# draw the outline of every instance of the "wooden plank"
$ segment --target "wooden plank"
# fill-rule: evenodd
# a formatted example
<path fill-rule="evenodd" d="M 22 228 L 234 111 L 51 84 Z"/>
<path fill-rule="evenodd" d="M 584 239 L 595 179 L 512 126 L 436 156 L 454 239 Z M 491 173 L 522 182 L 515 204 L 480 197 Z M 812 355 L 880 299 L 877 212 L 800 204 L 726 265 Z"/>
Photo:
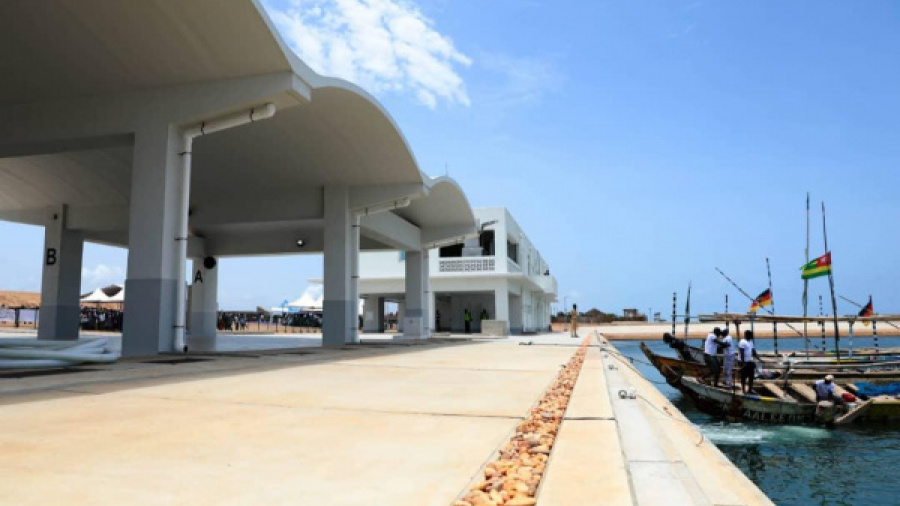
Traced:
<path fill-rule="evenodd" d="M 859 404 L 845 414 L 835 419 L 835 425 L 843 425 L 851 423 L 858 418 L 865 415 L 869 410 L 874 402 L 874 399 L 870 399 Z"/>
<path fill-rule="evenodd" d="M 777 398 L 783 400 L 792 401 L 796 401 L 786 394 L 783 389 L 782 389 L 773 382 L 762 382 L 761 385 L 768 390 Z"/>
<path fill-rule="evenodd" d="M 813 388 L 807 385 L 802 383 L 793 382 L 789 384 L 789 388 L 808 401 L 815 403 L 816 401 L 816 396 L 815 392 Z"/>

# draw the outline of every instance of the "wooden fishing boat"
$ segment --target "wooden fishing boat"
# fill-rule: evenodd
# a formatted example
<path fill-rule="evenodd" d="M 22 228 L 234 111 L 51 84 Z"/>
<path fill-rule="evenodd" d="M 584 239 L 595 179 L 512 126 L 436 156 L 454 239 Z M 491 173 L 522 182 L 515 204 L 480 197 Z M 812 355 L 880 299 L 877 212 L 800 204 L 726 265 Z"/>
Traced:
<path fill-rule="evenodd" d="M 838 379 L 850 381 L 877 382 L 883 383 L 900 382 L 900 362 L 885 362 L 877 364 L 853 364 L 809 366 L 796 368 L 793 364 L 782 365 L 760 362 L 760 367 L 775 379 L 786 377 L 797 380 L 817 380 L 829 373 Z M 668 357 L 654 353 L 646 344 L 642 342 L 640 348 L 649 361 L 660 373 L 671 386 L 681 389 L 679 378 L 683 376 L 704 378 L 708 373 L 705 364 Z M 736 363 L 734 375 L 738 377 L 738 367 Z"/>
<path fill-rule="evenodd" d="M 742 420 L 762 423 L 842 425 L 865 422 L 884 422 L 900 420 L 900 400 L 890 395 L 881 395 L 864 399 L 851 396 L 855 401 L 835 406 L 830 402 L 817 402 L 812 381 L 787 380 L 759 381 L 754 384 L 754 392 L 745 394 L 739 388 L 729 389 L 707 385 L 696 378 L 682 377 L 680 381 L 686 396 L 692 400 L 701 411 L 730 420 Z M 836 393 L 840 397 L 860 390 L 856 384 L 841 380 L 840 384 L 835 383 Z"/>
<path fill-rule="evenodd" d="M 836 358 L 834 354 L 810 353 L 809 358 L 803 351 L 794 351 L 787 353 L 757 352 L 761 360 L 769 367 L 780 368 L 790 364 L 793 368 L 838 366 L 843 365 L 858 367 L 868 367 L 895 368 L 900 366 L 900 354 L 892 353 L 882 350 L 881 352 L 868 354 L 854 352 L 852 356 L 842 354 L 840 359 Z M 674 349 L 683 360 L 696 362 L 702 365 L 704 361 L 704 353 L 702 348 L 685 344 L 684 346 Z M 897 351 L 893 347 L 891 351 Z"/>

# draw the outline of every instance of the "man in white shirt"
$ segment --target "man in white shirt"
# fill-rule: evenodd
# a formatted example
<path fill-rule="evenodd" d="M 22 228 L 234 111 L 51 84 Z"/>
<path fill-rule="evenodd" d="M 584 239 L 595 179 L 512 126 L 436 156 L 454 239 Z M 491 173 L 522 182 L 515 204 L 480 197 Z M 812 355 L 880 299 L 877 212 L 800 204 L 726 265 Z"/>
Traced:
<path fill-rule="evenodd" d="M 713 386 L 717 386 L 721 369 L 717 356 L 720 343 L 720 337 L 722 333 L 720 328 L 715 327 L 712 332 L 706 337 L 704 345 L 704 361 L 709 372 L 709 377 Z"/>
<path fill-rule="evenodd" d="M 829 374 L 824 377 L 824 379 L 818 380 L 814 383 L 814 386 L 816 394 L 816 402 L 825 401 L 831 401 L 839 404 L 839 400 L 835 397 L 835 385 L 833 382 L 833 376 Z"/>
<path fill-rule="evenodd" d="M 723 353 L 724 379 L 726 389 L 727 388 L 733 388 L 733 372 L 735 360 L 735 353 L 734 342 L 729 333 L 729 329 L 727 325 L 722 334 L 720 347 Z"/>
<path fill-rule="evenodd" d="M 754 358 L 759 358 L 754 346 L 753 335 L 753 331 L 747 330 L 744 335 L 740 340 L 738 344 L 738 355 L 740 366 L 740 378 L 743 393 L 751 393 L 753 389 L 753 384 L 755 373 L 755 367 Z"/>

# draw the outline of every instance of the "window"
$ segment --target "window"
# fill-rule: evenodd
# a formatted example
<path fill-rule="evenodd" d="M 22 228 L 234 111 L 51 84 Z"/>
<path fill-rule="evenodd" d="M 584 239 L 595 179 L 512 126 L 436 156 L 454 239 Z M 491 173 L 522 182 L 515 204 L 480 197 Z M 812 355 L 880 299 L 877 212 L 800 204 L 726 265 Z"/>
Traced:
<path fill-rule="evenodd" d="M 512 242 L 508 240 L 507 243 L 507 249 L 508 257 L 512 260 L 518 264 L 518 244 Z"/>
<path fill-rule="evenodd" d="M 439 251 L 439 255 L 441 258 L 458 257 L 462 257 L 463 244 L 462 243 L 449 246 L 441 247 Z"/>
<path fill-rule="evenodd" d="M 482 254 L 486 256 L 495 256 L 495 234 L 493 230 L 485 230 L 487 231 L 482 231 L 479 237 L 479 244 L 482 248 Z"/>

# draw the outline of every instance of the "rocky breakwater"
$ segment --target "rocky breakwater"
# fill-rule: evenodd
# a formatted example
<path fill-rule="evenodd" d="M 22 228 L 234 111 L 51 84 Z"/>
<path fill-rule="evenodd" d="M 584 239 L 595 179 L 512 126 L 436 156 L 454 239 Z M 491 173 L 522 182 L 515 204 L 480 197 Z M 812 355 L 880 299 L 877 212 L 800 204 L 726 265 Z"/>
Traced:
<path fill-rule="evenodd" d="M 518 425 L 514 434 L 500 450 L 497 458 L 486 464 L 483 470 L 483 478 L 473 485 L 453 506 L 529 506 L 537 504 L 537 492 L 573 390 L 583 363 L 591 337 L 586 337 L 577 352 L 562 369 L 553 384 L 530 411 L 526 419 Z"/>

